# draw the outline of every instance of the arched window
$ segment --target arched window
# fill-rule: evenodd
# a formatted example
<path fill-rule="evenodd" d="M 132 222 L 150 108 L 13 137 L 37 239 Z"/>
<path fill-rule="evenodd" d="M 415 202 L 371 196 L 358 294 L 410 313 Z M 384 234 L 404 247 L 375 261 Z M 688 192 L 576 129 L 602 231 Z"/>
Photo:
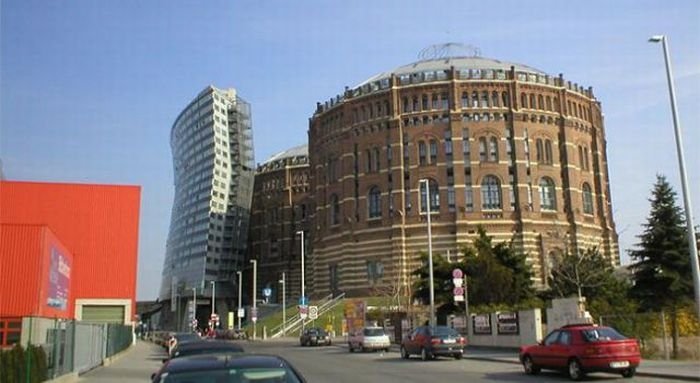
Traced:
<path fill-rule="evenodd" d="M 381 167 L 380 160 L 380 149 L 375 147 L 373 156 L 374 166 L 374 171 L 378 173 Z"/>
<path fill-rule="evenodd" d="M 426 151 L 427 153 L 426 145 L 424 141 L 419 141 L 418 145 L 419 157 L 419 165 L 426 165 L 427 161 L 427 156 Z"/>
<path fill-rule="evenodd" d="M 435 212 L 439 211 L 440 202 L 439 201 L 439 188 L 437 183 L 434 179 L 429 179 L 430 189 L 430 208 L 431 212 Z M 426 204 L 427 206 L 426 197 L 426 193 L 425 182 L 420 181 L 420 202 L 420 210 L 423 214 L 426 210 Z"/>
<path fill-rule="evenodd" d="M 546 110 L 551 111 L 552 109 L 552 100 L 550 96 L 547 96 L 546 99 Z"/>
<path fill-rule="evenodd" d="M 430 154 L 429 153 L 430 159 L 430 163 L 434 164 L 437 163 L 437 159 L 438 145 L 436 140 L 430 140 L 429 144 Z"/>
<path fill-rule="evenodd" d="M 488 107 L 489 99 L 489 95 L 487 91 L 483 91 L 481 97 L 481 107 Z"/>
<path fill-rule="evenodd" d="M 469 106 L 468 92 L 463 92 L 461 96 L 461 104 L 462 108 L 465 108 Z"/>
<path fill-rule="evenodd" d="M 535 109 L 537 108 L 536 103 L 536 98 L 534 94 L 530 94 L 529 97 L 529 103 L 530 109 Z"/>
<path fill-rule="evenodd" d="M 543 177 L 540 181 L 539 185 L 541 209 L 544 210 L 556 210 L 556 201 L 555 186 L 553 180 L 547 177 Z"/>
<path fill-rule="evenodd" d="M 419 104 L 418 97 L 416 96 L 414 96 L 412 100 L 412 111 L 414 111 L 414 112 L 419 110 Z"/>
<path fill-rule="evenodd" d="M 497 162 L 498 160 L 498 139 L 495 137 L 491 137 L 489 141 L 489 161 L 492 162 Z"/>
<path fill-rule="evenodd" d="M 540 164 L 543 160 L 544 151 L 543 142 L 539 137 L 536 141 L 536 161 Z"/>
<path fill-rule="evenodd" d="M 370 189 L 368 199 L 369 214 L 369 218 L 374 218 L 381 217 L 381 193 L 378 187 L 375 186 Z"/>
<path fill-rule="evenodd" d="M 499 105 L 499 97 L 497 92 L 495 90 L 493 93 L 492 91 L 491 102 L 491 106 L 494 107 L 498 107 Z"/>
<path fill-rule="evenodd" d="M 472 106 L 473 107 L 478 107 L 478 97 L 479 97 L 477 92 L 475 91 L 473 91 L 471 96 Z"/>
<path fill-rule="evenodd" d="M 437 93 L 432 95 L 432 99 L 431 108 L 434 109 L 438 109 L 439 107 L 439 102 Z"/>
<path fill-rule="evenodd" d="M 428 110 L 428 96 L 424 94 L 422 96 L 422 110 Z"/>
<path fill-rule="evenodd" d="M 487 161 L 487 157 L 486 138 L 484 137 L 480 137 L 479 140 L 479 149 L 480 161 L 483 162 Z"/>
<path fill-rule="evenodd" d="M 521 108 L 527 108 L 527 95 L 524 93 L 522 93 L 521 96 Z"/>
<path fill-rule="evenodd" d="M 585 214 L 593 214 L 593 198 L 590 185 L 588 183 L 584 183 L 582 187 L 583 209 Z"/>
<path fill-rule="evenodd" d="M 405 113 L 410 111 L 409 108 L 409 102 L 407 97 L 403 97 L 402 100 L 402 111 Z"/>
<path fill-rule="evenodd" d="M 542 95 L 538 95 L 538 109 L 543 110 L 545 109 L 544 100 L 543 96 Z"/>
<path fill-rule="evenodd" d="M 552 145 L 551 140 L 547 139 L 546 141 L 545 139 L 545 163 L 548 164 L 552 164 L 553 162 L 553 158 Z"/>
<path fill-rule="evenodd" d="M 500 184 L 498 178 L 491 175 L 487 175 L 482 181 L 481 188 L 482 206 L 482 210 L 499 210 L 502 208 L 501 201 L 501 195 Z"/>
<path fill-rule="evenodd" d="M 502 106 L 504 107 L 508 107 L 509 105 L 509 100 L 508 93 L 506 92 L 502 92 L 501 96 L 502 98 Z"/>
<path fill-rule="evenodd" d="M 339 204 L 338 197 L 335 193 L 331 197 L 331 198 L 330 221 L 331 225 L 335 225 L 339 224 L 340 216 L 340 208 Z"/>

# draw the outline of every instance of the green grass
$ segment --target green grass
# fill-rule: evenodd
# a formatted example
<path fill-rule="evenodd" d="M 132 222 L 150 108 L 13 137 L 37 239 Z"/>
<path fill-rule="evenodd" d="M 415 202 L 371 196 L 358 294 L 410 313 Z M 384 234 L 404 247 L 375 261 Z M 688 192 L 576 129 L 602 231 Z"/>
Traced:
<path fill-rule="evenodd" d="M 325 328 L 329 325 L 338 337 L 342 334 L 342 321 L 344 318 L 344 308 L 346 300 L 364 300 L 367 304 L 367 306 L 382 307 L 386 306 L 388 299 L 385 297 L 365 297 L 363 298 L 351 298 L 340 300 L 334 308 L 320 316 L 309 325 Z M 278 311 L 257 322 L 257 334 L 258 338 L 262 338 L 264 329 L 266 326 L 268 337 L 272 335 L 272 329 L 282 324 L 283 318 L 283 312 L 281 307 Z M 286 314 L 288 322 L 298 318 L 298 307 L 295 305 L 287 307 Z M 245 331 L 250 335 L 253 331 L 253 325 L 251 321 L 244 326 Z M 298 330 L 296 333 L 288 334 L 286 336 L 299 336 Z M 311 305 L 318 303 L 312 301 Z"/>

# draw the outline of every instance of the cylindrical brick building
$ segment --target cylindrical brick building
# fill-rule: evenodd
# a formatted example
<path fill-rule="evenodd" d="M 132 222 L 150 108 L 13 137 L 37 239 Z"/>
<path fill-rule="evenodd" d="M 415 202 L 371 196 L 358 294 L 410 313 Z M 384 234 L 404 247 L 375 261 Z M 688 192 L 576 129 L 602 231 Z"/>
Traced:
<path fill-rule="evenodd" d="M 345 291 L 348 295 L 383 294 L 405 295 L 410 282 L 410 273 L 419 266 L 419 254 L 428 250 L 424 179 L 430 181 L 433 256 L 456 256 L 462 246 L 471 244 L 480 224 L 497 242 L 512 240 L 516 249 L 527 254 L 537 286 L 544 286 L 552 258 L 558 253 L 596 247 L 615 265 L 619 264 L 618 246 L 610 199 L 605 134 L 600 103 L 591 90 L 565 80 L 562 75 L 554 77 L 527 66 L 474 56 L 470 57 L 442 57 L 418 61 L 375 76 L 327 102 L 318 104 L 309 126 L 310 189 L 316 203 L 311 232 L 315 294 L 322 295 L 332 291 Z"/>

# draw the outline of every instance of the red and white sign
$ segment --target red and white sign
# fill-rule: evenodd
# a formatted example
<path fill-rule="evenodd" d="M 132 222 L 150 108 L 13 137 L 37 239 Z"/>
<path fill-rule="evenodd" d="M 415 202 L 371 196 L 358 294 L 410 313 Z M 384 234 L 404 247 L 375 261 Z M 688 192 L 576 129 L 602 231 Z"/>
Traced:
<path fill-rule="evenodd" d="M 461 269 L 457 268 L 453 270 L 452 274 L 453 278 L 458 279 L 464 278 L 463 277 L 463 273 Z"/>

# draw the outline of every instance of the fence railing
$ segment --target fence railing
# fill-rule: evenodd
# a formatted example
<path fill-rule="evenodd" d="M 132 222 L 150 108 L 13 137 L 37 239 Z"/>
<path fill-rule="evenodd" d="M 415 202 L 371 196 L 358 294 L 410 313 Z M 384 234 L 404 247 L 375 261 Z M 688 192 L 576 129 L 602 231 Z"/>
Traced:
<path fill-rule="evenodd" d="M 275 327 L 271 333 L 271 338 L 277 338 L 286 333 L 292 333 L 300 330 L 301 327 L 313 321 L 314 320 L 308 318 L 302 322 L 301 318 L 298 316 L 287 322 L 285 329 L 282 328 L 284 324 Z M 318 307 L 318 317 L 333 309 L 345 296 L 345 292 L 341 294 L 335 297 L 331 294 L 325 297 L 317 303 Z"/>

